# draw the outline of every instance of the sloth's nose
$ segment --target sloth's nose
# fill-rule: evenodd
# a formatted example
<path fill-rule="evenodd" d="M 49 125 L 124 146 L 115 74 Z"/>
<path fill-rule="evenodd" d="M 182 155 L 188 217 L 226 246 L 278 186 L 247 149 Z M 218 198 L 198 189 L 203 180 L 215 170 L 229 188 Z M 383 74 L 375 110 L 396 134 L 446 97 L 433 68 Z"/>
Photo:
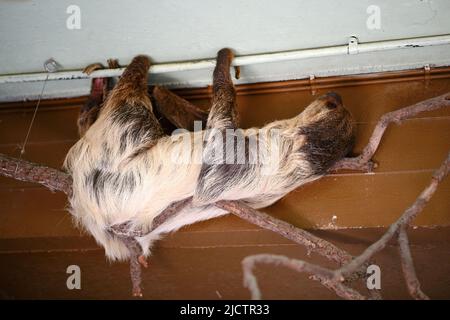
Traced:
<path fill-rule="evenodd" d="M 321 97 L 326 101 L 327 105 L 330 109 L 336 108 L 337 106 L 342 105 L 342 99 L 340 95 L 334 92 L 330 92 Z"/>
<path fill-rule="evenodd" d="M 340 95 L 334 92 L 330 92 L 326 94 L 326 96 L 330 101 L 335 103 L 338 104 L 342 104 L 342 99 Z"/>

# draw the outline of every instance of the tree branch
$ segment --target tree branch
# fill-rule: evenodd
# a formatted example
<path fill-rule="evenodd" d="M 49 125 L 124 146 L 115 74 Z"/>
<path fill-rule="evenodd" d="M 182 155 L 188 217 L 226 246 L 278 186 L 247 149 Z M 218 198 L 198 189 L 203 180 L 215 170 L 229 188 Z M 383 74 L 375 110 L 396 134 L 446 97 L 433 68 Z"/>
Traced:
<path fill-rule="evenodd" d="M 400 227 L 408 225 L 423 209 L 437 189 L 438 185 L 448 173 L 450 169 L 450 152 L 447 157 L 440 167 L 433 175 L 430 183 L 422 192 L 416 200 L 401 216 L 396 222 L 392 224 L 384 235 L 376 242 L 367 248 L 364 252 L 342 268 L 336 271 L 336 279 L 344 278 L 357 270 L 376 253 L 383 249 L 392 238 L 398 231 Z"/>
<path fill-rule="evenodd" d="M 412 256 L 410 251 L 408 238 L 405 226 L 402 226 L 399 231 L 398 235 L 399 251 L 401 259 L 403 273 L 404 275 L 406 284 L 409 292 L 412 297 L 417 300 L 429 300 L 429 297 L 421 291 L 420 284 L 415 271 Z"/>
<path fill-rule="evenodd" d="M 242 262 L 244 282 L 244 286 L 250 290 L 252 299 L 257 300 L 261 300 L 261 292 L 258 285 L 257 278 L 253 275 L 253 270 L 256 264 L 259 263 L 274 264 L 276 267 L 280 265 L 291 269 L 298 272 L 305 272 L 313 275 L 314 278 L 333 291 L 339 296 L 346 299 L 357 300 L 365 300 L 365 297 L 355 290 L 346 286 L 338 281 L 332 280 L 334 274 L 333 270 L 329 269 L 297 259 L 291 259 L 285 256 L 269 254 L 259 254 L 246 257 Z"/>
<path fill-rule="evenodd" d="M 309 251 L 315 252 L 335 262 L 339 265 L 343 265 L 352 260 L 352 256 L 345 251 L 337 247 L 331 243 L 293 225 L 260 211 L 254 209 L 248 206 L 244 203 L 240 201 L 220 201 L 214 204 L 215 206 L 225 210 L 251 223 L 260 227 L 277 233 L 284 237 L 304 246 Z"/>
<path fill-rule="evenodd" d="M 38 164 L 15 158 L 0 154 L 0 175 L 22 181 L 40 184 L 53 191 L 61 191 L 70 197 L 72 190 L 72 180 L 70 175 L 59 170 L 48 167 Z"/>
<path fill-rule="evenodd" d="M 251 292 L 253 299 L 260 299 L 261 295 L 256 278 L 252 272 L 255 263 L 269 263 L 277 265 L 283 265 L 299 272 L 306 272 L 312 274 L 314 279 L 319 281 L 328 288 L 335 291 L 339 296 L 348 299 L 359 299 L 364 297 L 353 289 L 343 286 L 339 286 L 339 282 L 343 281 L 359 270 L 363 266 L 371 259 L 374 254 L 382 250 L 392 238 L 393 236 L 397 234 L 405 279 L 411 296 L 417 299 L 430 299 L 420 289 L 420 284 L 416 276 L 409 248 L 405 227 L 420 213 L 436 191 L 439 184 L 446 176 L 450 170 L 450 151 L 446 159 L 433 175 L 430 183 L 423 191 L 414 202 L 387 231 L 381 238 L 370 246 L 360 255 L 344 265 L 339 269 L 333 271 L 319 266 L 307 263 L 301 260 L 296 260 L 290 259 L 284 256 L 264 255 L 257 255 L 246 257 L 243 261 L 244 283 Z"/>
<path fill-rule="evenodd" d="M 359 156 L 352 158 L 345 158 L 337 162 L 330 170 L 331 171 L 346 169 L 352 170 L 371 171 L 376 168 L 376 164 L 371 161 L 372 158 L 375 153 L 388 126 L 393 122 L 398 124 L 402 121 L 423 112 L 437 110 L 437 109 L 450 106 L 450 93 L 447 93 L 440 96 L 419 102 L 413 105 L 384 114 L 377 124 L 368 143 Z"/>

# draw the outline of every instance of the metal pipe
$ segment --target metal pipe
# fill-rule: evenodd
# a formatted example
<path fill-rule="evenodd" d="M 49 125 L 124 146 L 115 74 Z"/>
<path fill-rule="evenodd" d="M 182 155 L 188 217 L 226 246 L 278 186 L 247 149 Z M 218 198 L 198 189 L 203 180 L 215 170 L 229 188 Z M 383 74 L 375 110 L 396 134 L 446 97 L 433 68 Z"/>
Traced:
<path fill-rule="evenodd" d="M 262 54 L 258 54 L 236 57 L 233 62 L 233 66 L 241 66 L 266 63 L 322 57 L 364 53 L 410 48 L 434 46 L 450 44 L 450 34 L 446 35 L 383 41 L 357 44 L 352 43 L 352 48 L 348 45 L 288 51 Z M 89 75 L 84 74 L 81 70 L 55 72 L 53 73 L 36 73 L 5 75 L 0 76 L 0 83 L 18 83 L 25 82 L 44 81 L 48 75 L 48 80 L 60 80 L 83 79 L 99 77 L 109 77 L 120 76 L 125 68 L 119 68 L 117 69 L 106 69 L 94 71 Z M 215 64 L 215 59 L 204 59 L 204 60 L 155 64 L 150 67 L 150 73 L 163 73 L 203 69 L 214 68 Z"/>

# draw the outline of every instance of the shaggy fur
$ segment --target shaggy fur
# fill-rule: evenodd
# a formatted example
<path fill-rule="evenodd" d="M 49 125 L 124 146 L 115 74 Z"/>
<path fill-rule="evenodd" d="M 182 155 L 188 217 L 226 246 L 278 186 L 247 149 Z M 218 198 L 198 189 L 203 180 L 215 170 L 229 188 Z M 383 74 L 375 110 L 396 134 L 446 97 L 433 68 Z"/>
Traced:
<path fill-rule="evenodd" d="M 174 217 L 168 220 L 143 237 L 135 237 L 142 247 L 144 255 L 149 255 L 150 244 L 164 234 L 189 224 L 227 214 L 222 210 L 214 207 L 213 203 L 219 200 L 241 200 L 256 208 L 267 207 L 298 186 L 321 177 L 331 165 L 350 151 L 353 141 L 354 127 L 351 115 L 344 107 L 339 96 L 335 94 L 328 94 L 315 100 L 299 115 L 291 119 L 273 122 L 262 128 L 231 131 L 231 139 L 224 139 L 231 130 L 237 128 L 236 102 L 234 89 L 229 72 L 233 56 L 230 50 L 224 49 L 219 52 L 213 79 L 214 97 L 207 124 L 208 131 L 186 132 L 173 136 L 165 136 L 152 111 L 152 106 L 147 93 L 147 74 L 150 63 L 147 57 L 138 56 L 131 63 L 104 103 L 95 122 L 87 129 L 82 137 L 71 149 L 66 158 L 65 167 L 73 178 L 73 194 L 70 200 L 72 215 L 104 247 L 108 258 L 123 260 L 130 257 L 130 251 L 120 237 L 110 232 L 111 225 L 128 224 L 130 230 L 149 231 L 156 217 L 175 202 L 191 197 L 193 201 Z M 221 149 L 229 161 L 225 163 L 215 156 Z M 274 141 L 273 132 L 277 133 Z"/>

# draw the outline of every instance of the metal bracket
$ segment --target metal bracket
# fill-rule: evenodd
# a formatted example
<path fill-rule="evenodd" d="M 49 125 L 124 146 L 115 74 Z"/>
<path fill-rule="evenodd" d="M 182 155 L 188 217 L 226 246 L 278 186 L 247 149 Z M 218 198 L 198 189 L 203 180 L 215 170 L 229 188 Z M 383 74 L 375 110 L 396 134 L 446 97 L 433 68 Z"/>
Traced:
<path fill-rule="evenodd" d="M 348 50 L 347 48 L 348 54 L 358 54 L 359 50 L 358 49 L 358 38 L 354 36 L 351 36 L 348 41 Z"/>
<path fill-rule="evenodd" d="M 313 97 L 316 93 L 316 90 L 314 86 L 315 82 L 315 78 L 316 79 L 314 75 L 310 75 L 309 78 L 309 80 L 310 92 Z"/>
<path fill-rule="evenodd" d="M 431 68 L 429 64 L 425 64 L 424 67 L 424 78 L 425 88 L 428 88 L 430 83 L 431 77 Z"/>

